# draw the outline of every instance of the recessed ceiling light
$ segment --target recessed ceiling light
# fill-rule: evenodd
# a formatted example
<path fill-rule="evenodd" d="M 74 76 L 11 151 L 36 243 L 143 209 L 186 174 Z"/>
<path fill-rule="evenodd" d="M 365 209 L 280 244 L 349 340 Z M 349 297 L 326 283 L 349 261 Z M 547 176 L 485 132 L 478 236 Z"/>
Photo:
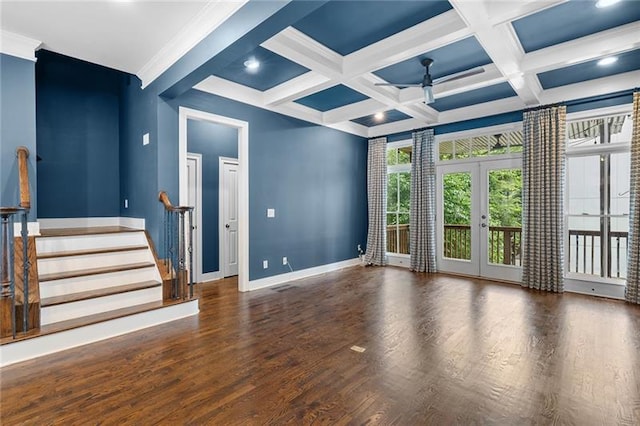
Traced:
<path fill-rule="evenodd" d="M 260 66 L 260 62 L 254 58 L 251 58 L 244 62 L 244 65 L 248 71 L 253 72 L 257 71 Z"/>
<path fill-rule="evenodd" d="M 380 121 L 384 119 L 385 115 L 383 112 L 379 112 L 374 115 L 374 119 L 377 121 Z"/>
<path fill-rule="evenodd" d="M 610 65 L 614 63 L 618 60 L 618 58 L 614 56 L 610 56 L 612 57 L 606 57 L 598 61 L 597 64 L 599 66 L 606 66 Z"/>
<path fill-rule="evenodd" d="M 598 0 L 596 3 L 596 7 L 599 8 L 605 8 L 613 5 L 621 1 L 622 0 Z"/>

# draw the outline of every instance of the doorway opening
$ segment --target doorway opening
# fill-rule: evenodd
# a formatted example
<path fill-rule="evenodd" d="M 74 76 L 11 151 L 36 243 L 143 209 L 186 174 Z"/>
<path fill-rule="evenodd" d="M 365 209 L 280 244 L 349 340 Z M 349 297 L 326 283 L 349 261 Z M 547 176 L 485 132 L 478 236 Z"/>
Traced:
<path fill-rule="evenodd" d="M 231 128 L 237 130 L 237 167 L 236 171 L 237 203 L 236 217 L 237 229 L 237 256 L 235 260 L 238 278 L 238 291 L 249 291 L 248 254 L 249 229 L 248 218 L 248 123 L 243 121 L 206 112 L 183 107 L 179 107 L 179 191 L 180 205 L 187 205 L 190 198 L 189 191 L 189 170 L 187 150 L 187 129 L 189 120 L 203 121 Z M 201 237 L 202 228 L 196 228 L 196 238 Z M 222 271 L 222 264 L 220 264 L 220 271 Z M 221 234 L 219 240 L 223 239 Z"/>

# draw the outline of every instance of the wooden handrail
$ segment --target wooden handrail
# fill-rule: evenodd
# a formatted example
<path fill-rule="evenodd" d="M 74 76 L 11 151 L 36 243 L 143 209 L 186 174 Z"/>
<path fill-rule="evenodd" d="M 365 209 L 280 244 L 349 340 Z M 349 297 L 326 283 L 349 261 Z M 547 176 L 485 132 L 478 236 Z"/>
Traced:
<path fill-rule="evenodd" d="M 166 210 L 173 210 L 173 206 L 171 202 L 170 201 L 168 194 L 164 191 L 160 191 L 158 196 L 158 200 L 163 204 Z"/>
<path fill-rule="evenodd" d="M 20 203 L 20 207 L 27 209 L 30 209 L 30 192 L 29 187 L 28 164 L 27 160 L 29 156 L 29 150 L 23 146 L 19 146 L 16 151 L 18 160 L 19 176 Z"/>

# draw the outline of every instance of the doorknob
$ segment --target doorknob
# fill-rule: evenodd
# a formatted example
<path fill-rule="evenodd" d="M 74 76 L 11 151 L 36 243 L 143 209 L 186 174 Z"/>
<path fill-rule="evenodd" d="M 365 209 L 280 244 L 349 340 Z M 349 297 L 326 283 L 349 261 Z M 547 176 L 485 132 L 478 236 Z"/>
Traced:
<path fill-rule="evenodd" d="M 486 215 L 483 214 L 481 217 L 482 219 L 486 219 Z"/>
<path fill-rule="evenodd" d="M 230 226 L 231 225 L 227 224 L 226 223 L 225 228 L 229 229 L 227 228 L 230 228 Z"/>

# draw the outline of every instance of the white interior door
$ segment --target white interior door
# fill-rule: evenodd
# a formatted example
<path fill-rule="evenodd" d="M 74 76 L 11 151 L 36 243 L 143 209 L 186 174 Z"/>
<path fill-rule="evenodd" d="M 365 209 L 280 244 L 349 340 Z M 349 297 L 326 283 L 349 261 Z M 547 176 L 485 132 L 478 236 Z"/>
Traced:
<path fill-rule="evenodd" d="M 238 275 L 238 165 L 237 161 L 221 159 L 221 169 L 220 190 L 221 198 L 220 202 L 221 216 L 221 234 L 223 243 L 221 254 L 224 277 Z"/>
<path fill-rule="evenodd" d="M 201 170 L 202 158 L 200 154 L 188 153 L 187 160 L 188 194 L 188 198 L 187 205 L 194 207 L 193 216 L 193 225 L 194 230 L 193 235 L 194 239 L 193 244 L 194 248 L 193 265 L 193 277 L 195 282 L 201 282 L 202 278 L 202 251 L 201 228 L 201 209 L 202 189 Z"/>
<path fill-rule="evenodd" d="M 437 258 L 439 271 L 449 272 L 515 282 L 520 282 L 522 273 L 521 232 L 521 196 L 522 180 L 520 159 L 511 159 L 439 166 L 437 176 L 438 199 L 437 226 Z"/>

